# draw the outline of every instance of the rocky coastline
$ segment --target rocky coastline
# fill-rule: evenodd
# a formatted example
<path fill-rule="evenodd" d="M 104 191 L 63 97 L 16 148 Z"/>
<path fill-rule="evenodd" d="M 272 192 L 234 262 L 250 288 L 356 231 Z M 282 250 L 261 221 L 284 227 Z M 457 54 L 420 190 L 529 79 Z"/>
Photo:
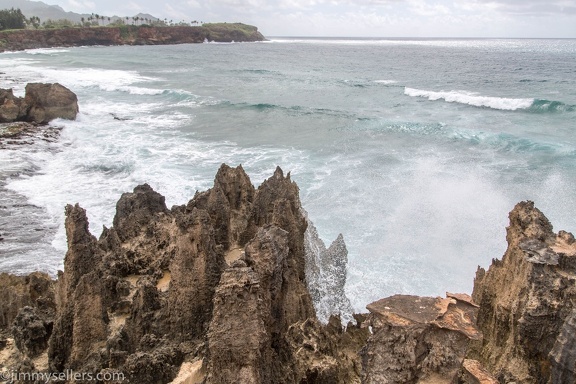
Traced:
<path fill-rule="evenodd" d="M 215 23 L 201 26 L 166 26 L 158 27 L 148 26 L 90 27 L 34 30 L 13 30 L 0 32 L 0 52 L 42 48 L 86 46 L 100 45 L 104 46 L 125 45 L 153 45 L 199 43 L 206 41 L 223 42 L 248 42 L 265 41 L 264 37 L 256 27 L 238 23 Z"/>
<path fill-rule="evenodd" d="M 89 233 L 87 212 L 76 204 L 65 207 L 65 222 L 68 244 L 63 270 L 55 281 L 41 272 L 25 276 L 0 275 L 0 370 L 18 381 L 20 373 L 74 371 L 99 375 L 105 383 L 525 383 L 574 383 L 576 354 L 576 240 L 563 230 L 556 234 L 547 218 L 530 202 L 521 202 L 512 210 L 507 234 L 508 248 L 501 261 L 496 258 L 488 270 L 478 269 L 472 295 L 448 293 L 445 298 L 396 295 L 367 305 L 368 313 L 354 314 L 344 328 L 340 321 L 349 303 L 344 294 L 346 251 L 341 235 L 330 247 L 319 246 L 301 204 L 297 185 L 279 168 L 256 189 L 242 167 L 220 166 L 211 189 L 197 193 L 187 204 L 168 208 L 162 196 L 144 184 L 119 198 L 112 228 L 105 228 L 99 240 Z"/>

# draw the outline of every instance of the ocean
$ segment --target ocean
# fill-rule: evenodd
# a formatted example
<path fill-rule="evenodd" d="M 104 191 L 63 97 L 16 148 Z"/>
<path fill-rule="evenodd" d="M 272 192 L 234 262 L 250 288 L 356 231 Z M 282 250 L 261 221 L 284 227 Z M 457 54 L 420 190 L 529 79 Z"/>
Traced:
<path fill-rule="evenodd" d="M 64 205 L 78 203 L 88 211 L 91 232 L 98 237 L 104 225 L 110 227 L 119 195 L 145 182 L 165 196 L 168 206 L 186 203 L 196 191 L 210 188 L 219 164 L 242 165 L 257 186 L 279 166 L 299 184 L 302 203 L 326 244 L 342 233 L 349 251 L 347 294 L 358 312 L 372 301 L 392 294 L 443 295 L 446 291 L 471 293 L 476 266 L 486 267 L 506 250 L 505 233 L 508 213 L 518 201 L 533 200 L 559 230 L 576 231 L 576 40 L 271 38 L 263 43 L 58 48 L 0 53 L 0 88 L 11 88 L 22 97 L 26 82 L 59 82 L 78 94 L 80 113 L 76 121 L 56 120 L 52 126 L 62 127 L 58 140 L 29 139 L 33 144 L 15 145 L 0 150 L 0 245 L 0 271 L 22 274 L 41 269 L 53 275 L 62 268 L 65 252 Z"/>

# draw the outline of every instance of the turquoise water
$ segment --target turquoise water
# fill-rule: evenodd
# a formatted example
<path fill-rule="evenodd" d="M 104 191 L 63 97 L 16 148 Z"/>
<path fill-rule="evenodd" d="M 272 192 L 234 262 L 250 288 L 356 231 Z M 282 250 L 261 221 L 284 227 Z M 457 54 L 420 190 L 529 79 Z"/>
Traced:
<path fill-rule="evenodd" d="M 576 230 L 576 135 L 576 40 L 414 40 L 273 38 L 266 43 L 125 47 L 89 47 L 41 50 L 0 54 L 0 88 L 12 87 L 21 95 L 26 81 L 60 82 L 78 94 L 81 112 L 76 122 L 57 121 L 63 128 L 59 141 L 0 151 L 0 194 L 3 198 L 0 221 L 0 270 L 18 273 L 39 269 L 53 273 L 61 267 L 66 245 L 63 227 L 63 205 L 77 202 L 88 210 L 92 232 L 98 237 L 103 225 L 110 226 L 119 195 L 146 181 L 166 197 L 168 205 L 186 203 L 196 192 L 210 187 L 219 164 L 242 164 L 256 185 L 269 176 L 278 164 L 298 183 L 304 207 L 327 243 L 342 232 L 349 249 L 348 293 L 357 311 L 371 301 L 395 293 L 443 295 L 445 291 L 470 292 L 475 269 L 504 254 L 507 214 L 519 200 L 531 199 L 550 219 L 557 229 Z"/>

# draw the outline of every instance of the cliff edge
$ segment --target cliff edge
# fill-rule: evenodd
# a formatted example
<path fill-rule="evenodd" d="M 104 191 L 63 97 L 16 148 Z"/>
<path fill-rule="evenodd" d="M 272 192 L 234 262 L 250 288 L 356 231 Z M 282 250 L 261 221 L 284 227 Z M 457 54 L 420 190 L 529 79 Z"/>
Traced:
<path fill-rule="evenodd" d="M 256 189 L 242 167 L 220 166 L 211 189 L 197 193 L 187 204 L 168 208 L 163 197 L 145 183 L 119 198 L 112 228 L 104 228 L 99 240 L 88 231 L 87 213 L 78 205 L 68 205 L 64 211 L 68 250 L 57 282 L 38 272 L 25 277 L 0 274 L 0 373 L 18 383 L 19 373 L 84 372 L 106 383 L 424 383 L 575 383 L 576 241 L 568 232 L 553 233 L 551 224 L 531 201 L 518 204 L 511 213 L 507 237 L 509 246 L 502 260 L 494 260 L 488 271 L 478 269 L 473 295 L 448 293 L 445 298 L 396 295 L 368 304 L 369 313 L 352 315 L 344 328 L 338 315 L 350 305 L 343 292 L 346 251 L 341 235 L 328 249 L 319 240 L 300 203 L 298 186 L 279 168 Z"/>
<path fill-rule="evenodd" d="M 195 43 L 201 43 L 205 41 L 226 42 L 248 42 L 265 41 L 264 37 L 256 27 L 240 23 L 214 23 L 201 26 L 170 26 L 162 27 L 140 26 L 100 27 L 89 27 L 36 30 L 12 30 L 0 32 L 0 52 L 42 48 L 84 46 L 101 45 L 105 46 L 124 45 L 157 45 Z"/>
<path fill-rule="evenodd" d="M 484 336 L 483 340 L 469 355 L 478 360 L 501 382 L 534 383 L 576 383 L 576 242 L 572 234 L 562 231 L 554 233 L 551 224 L 541 211 L 534 207 L 534 203 L 529 201 L 517 204 L 510 214 L 510 225 L 507 229 L 508 249 L 501 260 L 494 260 L 487 271 L 479 267 L 475 280 L 473 296 L 479 306 L 478 325 Z"/>

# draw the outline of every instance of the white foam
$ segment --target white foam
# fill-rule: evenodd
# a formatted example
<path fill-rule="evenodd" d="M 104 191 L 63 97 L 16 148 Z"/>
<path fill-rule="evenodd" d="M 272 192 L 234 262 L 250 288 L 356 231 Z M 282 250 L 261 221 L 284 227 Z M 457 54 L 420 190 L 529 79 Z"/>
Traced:
<path fill-rule="evenodd" d="M 509 98 L 485 96 L 479 95 L 478 93 L 466 91 L 433 91 L 423 90 L 405 87 L 404 94 L 413 97 L 422 97 L 433 101 L 436 100 L 444 100 L 447 102 L 465 104 L 480 107 L 485 107 L 502 110 L 507 110 L 528 109 L 533 103 L 535 99 L 527 98 Z"/>
<path fill-rule="evenodd" d="M 30 203 L 43 208 L 59 228 L 51 245 L 63 256 L 66 249 L 65 231 L 63 225 L 63 206 L 78 203 L 87 210 L 92 234 L 98 236 L 103 225 L 111 226 L 116 202 L 122 193 L 132 190 L 135 186 L 146 182 L 166 197 L 167 205 L 183 204 L 193 197 L 196 190 L 204 190 L 212 186 L 214 175 L 221 163 L 242 164 L 257 183 L 270 176 L 277 164 L 282 164 L 290 170 L 299 171 L 300 159 L 307 157 L 299 150 L 261 147 L 241 147 L 231 142 L 206 142 L 195 139 L 194 135 L 183 132 L 181 128 L 193 124 L 193 116 L 170 109 L 164 103 L 117 103 L 96 98 L 85 103 L 76 121 L 54 121 L 55 125 L 65 126 L 58 144 L 60 151 L 38 151 L 30 155 L 29 162 L 42 170 L 29 177 L 16 177 L 8 182 L 7 188 L 27 197 Z M 125 120 L 115 120 L 113 116 L 118 117 Z M 33 255 L 22 255 L 27 259 Z"/>
<path fill-rule="evenodd" d="M 374 80 L 374 83 L 377 83 L 387 85 L 395 84 L 398 82 L 394 80 Z"/>
<path fill-rule="evenodd" d="M 26 50 L 24 51 L 28 54 L 35 55 L 54 55 L 54 54 L 70 52 L 71 51 L 67 49 L 47 48 L 40 48 L 38 49 L 34 49 Z"/>

